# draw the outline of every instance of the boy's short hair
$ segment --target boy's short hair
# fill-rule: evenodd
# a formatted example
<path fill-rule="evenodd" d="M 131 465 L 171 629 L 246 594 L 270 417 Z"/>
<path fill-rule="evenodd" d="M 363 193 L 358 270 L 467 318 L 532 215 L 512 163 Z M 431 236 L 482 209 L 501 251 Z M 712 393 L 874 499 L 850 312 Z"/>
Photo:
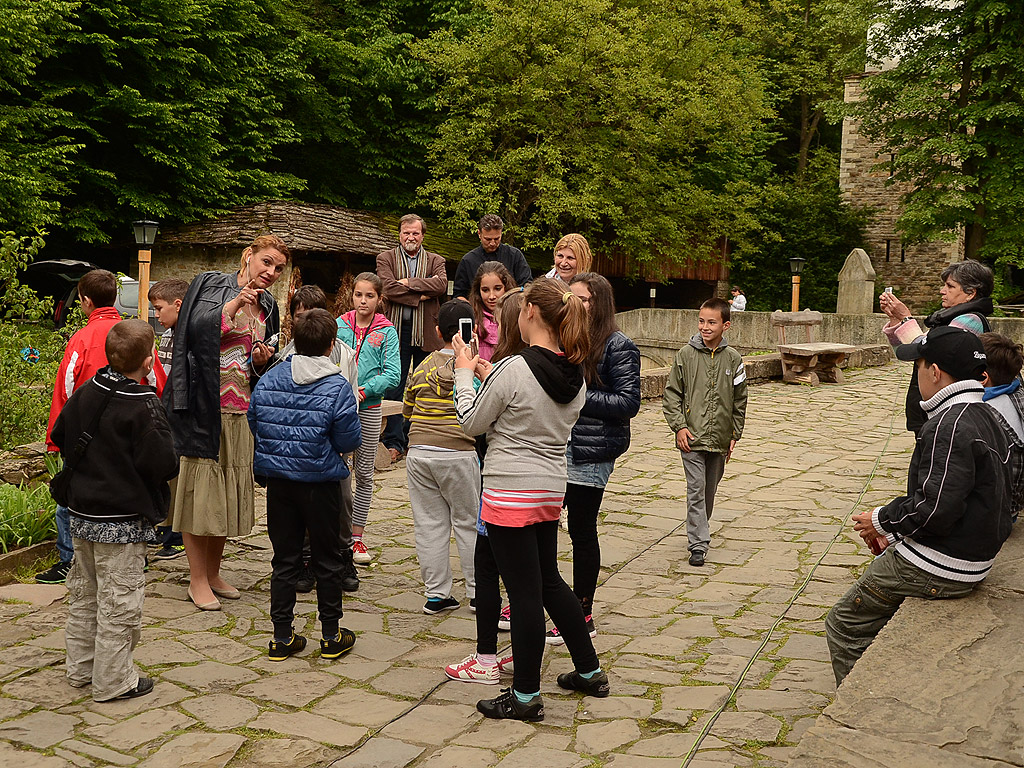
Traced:
<path fill-rule="evenodd" d="M 459 319 L 469 318 L 471 322 L 475 322 L 473 311 L 471 306 L 468 302 L 453 298 L 440 307 L 438 318 L 438 327 L 442 338 L 445 343 L 449 343 L 459 331 Z"/>
<path fill-rule="evenodd" d="M 149 302 L 153 302 L 159 300 L 167 303 L 171 303 L 177 300 L 183 300 L 187 292 L 189 286 L 188 282 L 182 279 L 174 278 L 168 278 L 154 283 L 149 290 L 148 295 Z"/>
<path fill-rule="evenodd" d="M 307 310 L 316 308 L 323 309 L 327 309 L 327 298 L 325 293 L 318 285 L 304 285 L 295 290 L 289 305 L 289 313 L 293 318 L 300 304 Z"/>
<path fill-rule="evenodd" d="M 95 269 L 88 272 L 80 278 L 77 287 L 79 298 L 88 297 L 97 308 L 114 306 L 117 296 L 117 278 L 112 272 L 102 269 Z"/>
<path fill-rule="evenodd" d="M 987 358 L 987 370 L 991 383 L 995 386 L 1002 386 L 1010 383 L 1019 376 L 1024 365 L 1024 347 L 1011 339 L 1001 334 L 993 332 L 987 332 L 980 335 Z"/>
<path fill-rule="evenodd" d="M 115 372 L 127 375 L 138 371 L 147 357 L 153 355 L 155 336 L 154 329 L 146 322 L 136 318 L 122 320 L 111 327 L 105 339 L 105 352 L 108 362 Z"/>
<path fill-rule="evenodd" d="M 293 328 L 293 336 L 296 354 L 307 356 L 323 356 L 327 354 L 338 331 L 338 326 L 333 316 L 324 308 L 314 308 L 295 317 Z"/>
<path fill-rule="evenodd" d="M 728 301 L 717 297 L 713 297 L 702 303 L 700 309 L 710 309 L 719 312 L 723 322 L 729 322 L 731 318 L 731 307 Z"/>

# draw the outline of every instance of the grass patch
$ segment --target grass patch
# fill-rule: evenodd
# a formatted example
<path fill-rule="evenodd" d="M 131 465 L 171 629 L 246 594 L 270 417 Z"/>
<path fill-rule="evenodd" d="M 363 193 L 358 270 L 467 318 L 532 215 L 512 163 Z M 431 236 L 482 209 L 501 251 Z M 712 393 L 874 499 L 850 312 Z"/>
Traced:
<path fill-rule="evenodd" d="M 0 483 L 0 553 L 7 553 L 13 550 L 54 539 L 56 535 L 55 513 L 57 504 L 50 495 L 48 486 L 44 484 L 31 488 Z"/>

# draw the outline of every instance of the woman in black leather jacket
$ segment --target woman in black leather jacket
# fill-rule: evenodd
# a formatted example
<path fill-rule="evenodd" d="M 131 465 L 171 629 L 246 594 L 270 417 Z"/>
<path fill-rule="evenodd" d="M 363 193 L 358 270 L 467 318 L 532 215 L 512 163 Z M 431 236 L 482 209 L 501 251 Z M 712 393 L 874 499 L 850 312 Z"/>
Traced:
<path fill-rule="evenodd" d="M 592 605 L 600 569 L 600 550 L 597 530 L 598 514 L 605 489 L 617 457 L 625 453 L 630 443 L 630 419 L 638 413 L 641 404 L 640 385 L 640 354 L 635 344 L 616 327 L 613 289 L 607 279 L 593 272 L 577 274 L 570 282 L 570 289 L 582 299 L 588 310 L 592 351 L 584 365 L 587 387 L 586 400 L 567 447 L 568 483 L 564 502 L 568 515 L 568 528 L 573 548 L 573 589 L 580 602 L 592 637 L 596 635 L 592 614 Z M 562 644 L 556 627 L 547 634 L 548 644 Z"/>

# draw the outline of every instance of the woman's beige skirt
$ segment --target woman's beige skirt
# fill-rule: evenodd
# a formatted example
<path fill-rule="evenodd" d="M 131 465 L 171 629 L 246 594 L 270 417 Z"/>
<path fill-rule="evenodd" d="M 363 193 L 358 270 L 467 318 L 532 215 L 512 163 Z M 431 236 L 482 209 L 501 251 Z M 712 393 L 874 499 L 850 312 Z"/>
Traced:
<path fill-rule="evenodd" d="M 180 461 L 180 468 L 170 514 L 173 530 L 200 536 L 236 537 L 248 534 L 254 526 L 254 482 L 252 465 L 254 448 L 253 438 L 244 413 L 222 413 L 219 460 L 183 456 Z"/>

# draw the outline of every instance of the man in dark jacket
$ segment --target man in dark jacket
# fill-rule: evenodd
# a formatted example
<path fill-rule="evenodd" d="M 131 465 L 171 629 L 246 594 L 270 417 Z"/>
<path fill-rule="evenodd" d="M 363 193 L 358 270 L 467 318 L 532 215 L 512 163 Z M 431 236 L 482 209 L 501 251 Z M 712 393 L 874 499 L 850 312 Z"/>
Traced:
<path fill-rule="evenodd" d="M 986 356 L 980 339 L 968 330 L 948 326 L 936 328 L 913 343 L 897 347 L 898 358 L 915 362 L 924 410 L 928 418 L 920 433 L 910 466 L 907 494 L 871 511 L 854 515 L 855 528 L 877 556 L 854 587 L 833 606 L 826 619 L 826 636 L 836 680 L 840 684 L 880 630 L 908 596 L 932 599 L 964 597 L 988 575 L 998 551 L 1011 531 L 1011 476 L 1008 441 L 991 408 L 983 404 L 984 388 L 978 380 L 986 368 Z"/>
<path fill-rule="evenodd" d="M 178 462 L 166 416 L 154 389 L 143 384 L 154 362 L 154 331 L 148 323 L 138 319 L 121 321 L 110 328 L 105 341 L 105 355 L 109 364 L 71 396 L 54 423 L 51 438 L 67 460 L 78 453 L 66 492 L 75 555 L 66 581 L 70 597 L 66 630 L 66 675 L 72 687 L 91 685 L 95 702 L 139 696 L 153 691 L 153 680 L 140 676 L 131 656 L 141 631 L 145 581 L 143 570 L 147 543 L 156 541 L 155 523 L 165 518 L 171 498 L 167 482 L 178 474 Z M 86 433 L 93 434 L 82 449 L 74 450 Z"/>
<path fill-rule="evenodd" d="M 522 287 L 533 280 L 532 272 L 522 252 L 518 249 L 502 242 L 503 228 L 504 224 L 501 218 L 494 214 L 487 214 L 481 218 L 478 227 L 478 235 L 481 245 L 465 254 L 457 268 L 453 289 L 453 298 L 468 299 L 472 284 L 479 268 L 485 261 L 497 261 L 503 264 L 512 275 L 518 286 Z"/>
<path fill-rule="evenodd" d="M 282 661 L 305 648 L 306 639 L 292 631 L 297 582 L 303 570 L 303 539 L 308 530 L 322 631 L 321 658 L 336 659 L 353 648 L 355 633 L 338 625 L 342 614 L 342 576 L 344 563 L 341 542 L 340 481 L 349 474 L 341 455 L 359 447 L 362 436 L 354 393 L 339 368 L 329 358 L 338 327 L 332 315 L 324 309 L 313 309 L 294 317 L 295 354 L 268 371 L 254 389 L 247 416 L 255 441 L 254 475 L 267 483 L 267 527 L 273 548 L 271 592 L 271 616 L 275 633 L 269 647 L 269 660 Z"/>

